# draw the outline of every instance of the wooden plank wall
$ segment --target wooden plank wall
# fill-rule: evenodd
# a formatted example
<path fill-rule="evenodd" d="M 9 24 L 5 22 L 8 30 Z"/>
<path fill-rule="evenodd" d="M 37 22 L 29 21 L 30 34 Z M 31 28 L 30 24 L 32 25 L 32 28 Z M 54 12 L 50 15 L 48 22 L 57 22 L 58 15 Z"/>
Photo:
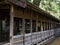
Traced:
<path fill-rule="evenodd" d="M 49 21 L 48 18 L 44 17 L 43 15 L 39 13 L 34 11 L 27 8 L 23 9 L 24 8 L 18 8 L 16 6 L 14 10 L 15 12 L 14 11 L 15 15 L 14 16 L 19 18 L 23 18 L 28 19 L 37 20 L 37 18 L 40 22 L 40 20 L 45 21 Z"/>

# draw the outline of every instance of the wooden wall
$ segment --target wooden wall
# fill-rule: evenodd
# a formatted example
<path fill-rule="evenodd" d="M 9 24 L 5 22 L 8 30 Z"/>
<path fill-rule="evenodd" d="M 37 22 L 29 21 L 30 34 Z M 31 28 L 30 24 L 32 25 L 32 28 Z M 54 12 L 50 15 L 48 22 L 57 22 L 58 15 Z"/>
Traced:
<path fill-rule="evenodd" d="M 38 20 L 38 21 L 47 22 L 54 23 L 54 21 L 53 21 L 49 18 L 47 16 L 43 16 L 46 14 L 42 15 L 42 14 L 35 11 L 28 8 L 23 8 L 15 6 L 14 9 L 14 17 L 22 18 L 27 19 Z"/>
<path fill-rule="evenodd" d="M 41 16 L 43 15 L 39 13 L 34 11 L 27 8 L 24 9 L 22 8 L 15 7 L 14 10 L 14 15 L 15 13 L 14 17 L 25 18 L 26 19 L 30 19 L 37 20 L 37 18 L 40 22 L 40 20 L 45 21 L 45 20 L 48 21 L 48 18 L 47 18 L 43 16 Z"/>

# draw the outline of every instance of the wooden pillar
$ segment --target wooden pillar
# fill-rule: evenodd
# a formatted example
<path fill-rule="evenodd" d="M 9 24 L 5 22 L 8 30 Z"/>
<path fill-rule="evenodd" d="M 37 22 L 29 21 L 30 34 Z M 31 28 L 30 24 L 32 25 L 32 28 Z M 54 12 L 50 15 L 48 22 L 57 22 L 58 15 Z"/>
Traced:
<path fill-rule="evenodd" d="M 50 31 L 51 29 L 51 21 L 50 23 Z"/>
<path fill-rule="evenodd" d="M 48 21 L 47 23 L 47 31 L 48 29 Z"/>
<path fill-rule="evenodd" d="M 10 14 L 10 45 L 13 45 L 13 22 L 14 18 L 13 20 L 14 10 L 13 5 L 11 5 Z"/>
<path fill-rule="evenodd" d="M 49 23 L 49 31 L 50 29 L 50 21 Z"/>
<path fill-rule="evenodd" d="M 43 35 L 43 30 L 42 19 L 41 21 L 41 41 L 43 38 L 44 33 Z"/>
<path fill-rule="evenodd" d="M 32 29 L 32 25 L 33 27 L 32 23 L 32 19 L 30 20 L 31 22 L 31 30 L 30 28 L 31 32 L 31 42 L 32 44 L 30 45 L 33 45 L 32 40 L 32 36 L 33 36 L 32 32 L 33 34 Z M 32 12 L 30 12 L 31 18 L 32 16 Z"/>
<path fill-rule="evenodd" d="M 41 22 L 41 31 L 43 31 L 42 20 Z"/>
<path fill-rule="evenodd" d="M 37 14 L 36 26 L 36 32 L 38 32 L 38 16 Z M 37 33 L 36 35 L 36 44 L 37 42 Z"/>
<path fill-rule="evenodd" d="M 33 45 L 32 40 L 32 19 L 30 20 L 31 24 L 31 30 L 30 28 L 31 32 L 31 42 Z"/>
<path fill-rule="evenodd" d="M 51 24 L 51 30 L 53 27 L 52 22 Z"/>
<path fill-rule="evenodd" d="M 23 45 L 25 45 L 25 19 L 23 19 L 23 27 L 22 25 L 23 29 Z"/>
<path fill-rule="evenodd" d="M 38 24 L 37 26 L 38 22 L 38 16 L 37 14 L 36 25 L 36 33 L 38 30 Z"/>
<path fill-rule="evenodd" d="M 44 22 L 44 32 L 45 30 L 45 20 Z"/>

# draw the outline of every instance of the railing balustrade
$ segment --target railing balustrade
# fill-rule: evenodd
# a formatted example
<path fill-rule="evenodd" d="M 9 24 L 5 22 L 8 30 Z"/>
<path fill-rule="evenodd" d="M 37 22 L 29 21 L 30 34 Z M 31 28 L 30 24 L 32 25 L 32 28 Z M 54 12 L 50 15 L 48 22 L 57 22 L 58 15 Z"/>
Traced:
<path fill-rule="evenodd" d="M 30 32 L 29 34 L 25 34 L 24 38 L 25 42 L 24 40 L 25 45 L 31 45 L 32 41 L 31 43 L 31 36 L 32 34 Z"/>
<path fill-rule="evenodd" d="M 55 35 L 54 30 L 48 30 L 44 31 L 36 32 L 34 33 L 24 34 L 24 38 L 23 40 L 23 35 L 12 36 L 14 37 L 13 40 L 13 44 L 16 45 L 22 45 L 26 44 L 25 45 L 37 44 L 35 43 L 43 42 L 53 39 L 54 39 L 55 36 L 54 33 Z M 9 43 L 6 44 L 9 45 Z M 59 30 L 58 28 L 58 30 L 57 33 Z M 23 43 L 24 43 L 24 44 L 23 44 Z"/>
<path fill-rule="evenodd" d="M 41 32 L 37 32 L 37 43 L 42 41 L 42 33 Z"/>
<path fill-rule="evenodd" d="M 32 43 L 35 44 L 37 40 L 37 31 L 36 33 L 32 33 Z"/>

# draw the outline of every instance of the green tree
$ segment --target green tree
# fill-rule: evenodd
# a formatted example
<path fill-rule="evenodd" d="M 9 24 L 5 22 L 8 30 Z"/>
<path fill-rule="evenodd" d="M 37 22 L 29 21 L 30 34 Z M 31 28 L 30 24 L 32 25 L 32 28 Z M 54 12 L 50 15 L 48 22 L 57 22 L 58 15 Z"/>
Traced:
<path fill-rule="evenodd" d="M 40 8 L 50 13 L 57 18 L 60 19 L 60 0 L 28 0 L 28 1 L 39 8 Z"/>

